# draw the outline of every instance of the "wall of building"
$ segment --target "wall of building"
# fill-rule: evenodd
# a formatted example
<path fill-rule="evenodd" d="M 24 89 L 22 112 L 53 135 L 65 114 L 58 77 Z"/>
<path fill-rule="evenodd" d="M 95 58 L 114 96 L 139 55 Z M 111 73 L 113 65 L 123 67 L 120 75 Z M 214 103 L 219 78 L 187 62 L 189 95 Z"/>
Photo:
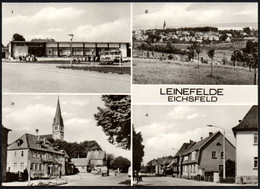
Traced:
<path fill-rule="evenodd" d="M 2 149 L 1 150 L 2 154 L 1 152 L 1 161 L 2 169 L 1 167 L 2 173 L 2 181 L 5 181 L 6 179 L 6 169 L 7 165 L 6 167 L 7 163 L 7 148 L 8 134 L 9 130 L 3 127 L 2 128 L 2 137 L 1 135 L 2 140 L 0 141 L 2 141 L 1 146 Z"/>
<path fill-rule="evenodd" d="M 28 150 L 26 149 L 22 149 L 24 150 L 8 150 L 7 155 L 7 171 L 10 172 L 19 172 L 17 171 L 23 172 L 26 167 L 28 170 Z M 23 156 L 21 155 L 22 153 L 23 151 Z"/>
<path fill-rule="evenodd" d="M 13 55 L 16 59 L 17 58 L 20 56 L 24 56 L 28 55 L 28 46 L 20 46 L 14 45 L 13 48 Z"/>
<path fill-rule="evenodd" d="M 203 150 L 201 154 L 201 158 L 199 164 L 200 165 L 199 168 L 205 170 L 205 172 L 218 172 L 219 170 L 219 166 L 222 165 L 223 165 L 223 160 L 221 157 L 221 152 L 223 152 L 223 135 L 218 135 L 218 137 L 214 140 Z M 231 159 L 229 160 L 235 161 L 235 147 L 233 146 L 226 140 L 226 151 L 225 149 L 226 155 L 226 160 Z M 212 159 L 212 151 L 216 151 L 216 159 Z M 217 143 L 221 144 L 219 147 L 217 144 Z"/>
<path fill-rule="evenodd" d="M 253 132 L 254 131 L 238 131 L 236 135 L 236 175 L 239 176 L 256 176 L 258 175 L 258 171 L 257 168 L 254 168 L 254 157 L 258 157 L 258 145 L 256 144 L 254 144 L 254 133 L 257 133 L 257 131 Z"/>

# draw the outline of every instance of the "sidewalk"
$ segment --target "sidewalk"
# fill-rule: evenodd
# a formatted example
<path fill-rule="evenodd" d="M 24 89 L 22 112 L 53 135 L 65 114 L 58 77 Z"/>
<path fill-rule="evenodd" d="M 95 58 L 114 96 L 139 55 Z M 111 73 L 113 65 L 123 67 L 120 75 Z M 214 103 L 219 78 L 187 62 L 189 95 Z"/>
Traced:
<path fill-rule="evenodd" d="M 4 182 L 3 181 L 2 186 L 54 186 L 63 185 L 68 183 L 66 177 L 65 179 L 63 178 L 58 178 L 57 180 L 55 179 L 48 179 L 44 180 L 43 179 L 35 180 L 31 180 L 29 184 L 28 185 L 28 181 L 18 182 L 19 181 L 11 182 Z"/>

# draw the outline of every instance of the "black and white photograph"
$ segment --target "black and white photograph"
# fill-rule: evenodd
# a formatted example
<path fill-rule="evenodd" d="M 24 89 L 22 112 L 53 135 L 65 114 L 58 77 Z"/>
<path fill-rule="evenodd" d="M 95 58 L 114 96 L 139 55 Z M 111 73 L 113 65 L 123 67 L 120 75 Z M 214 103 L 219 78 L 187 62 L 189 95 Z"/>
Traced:
<path fill-rule="evenodd" d="M 2 111 L 2 186 L 130 186 L 131 182 L 131 153 L 130 149 L 131 141 L 131 129 L 130 125 L 131 109 L 131 100 L 130 96 L 124 95 L 62 95 L 58 96 L 54 95 L 3 95 Z"/>
<path fill-rule="evenodd" d="M 5 93 L 102 93 L 130 93 L 131 73 L 131 64 L 130 60 L 131 54 L 130 3 L 40 3 L 2 3 L 2 91 Z"/>
<path fill-rule="evenodd" d="M 185 105 L 173 106 L 165 105 L 133 105 L 133 122 L 134 126 L 133 141 L 133 185 L 137 186 L 258 186 L 258 105 L 252 105 Z"/>
<path fill-rule="evenodd" d="M 237 3 L 211 3 L 137 3 L 133 4 L 133 26 L 132 30 L 133 46 L 133 84 L 195 84 L 208 85 L 212 84 L 221 85 L 256 85 L 258 82 L 258 69 L 257 65 L 258 55 L 258 4 L 249 2 Z"/>

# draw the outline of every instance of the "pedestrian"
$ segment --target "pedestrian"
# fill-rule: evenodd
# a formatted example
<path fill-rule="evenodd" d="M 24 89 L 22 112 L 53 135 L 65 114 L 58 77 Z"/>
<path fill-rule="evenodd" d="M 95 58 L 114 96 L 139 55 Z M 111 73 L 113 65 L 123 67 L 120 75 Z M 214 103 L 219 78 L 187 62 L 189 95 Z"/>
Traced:
<path fill-rule="evenodd" d="M 24 181 L 28 180 L 28 172 L 26 167 L 24 170 L 24 176 L 23 180 L 26 180 Z"/>

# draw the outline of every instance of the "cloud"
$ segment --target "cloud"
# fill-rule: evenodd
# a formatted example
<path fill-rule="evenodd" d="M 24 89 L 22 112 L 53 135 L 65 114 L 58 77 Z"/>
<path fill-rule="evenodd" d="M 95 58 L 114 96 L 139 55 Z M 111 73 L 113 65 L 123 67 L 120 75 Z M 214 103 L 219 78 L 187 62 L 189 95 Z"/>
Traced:
<path fill-rule="evenodd" d="M 92 121 L 89 119 L 84 119 L 77 117 L 75 117 L 67 120 L 66 120 L 64 124 L 66 125 L 70 125 L 74 127 L 71 128 L 75 129 L 76 126 L 76 128 L 78 127 L 82 127 L 83 124 L 84 126 L 90 123 Z"/>
<path fill-rule="evenodd" d="M 85 106 L 89 104 L 90 102 L 90 100 L 88 99 L 83 99 L 85 100 L 80 100 L 66 101 L 61 101 L 61 104 L 66 105 L 70 104 L 71 105 L 81 106 Z"/>
<path fill-rule="evenodd" d="M 130 41 L 130 23 L 129 19 L 120 19 L 118 20 L 97 25 L 81 25 L 76 28 L 73 32 L 78 39 L 81 40 L 91 41 L 116 42 L 125 42 Z"/>
<path fill-rule="evenodd" d="M 166 27 L 178 27 L 200 25 L 205 25 L 227 23 L 240 23 L 257 22 L 257 3 L 165 3 L 164 6 L 158 6 L 158 9 L 156 4 L 152 4 L 153 6 L 149 14 L 134 14 L 133 25 L 135 29 L 142 28 L 155 28 L 156 24 L 160 28 L 162 28 L 164 20 L 166 21 Z M 136 7 L 139 11 L 143 7 L 144 10 L 147 5 L 139 4 L 134 5 L 134 12 Z"/>
<path fill-rule="evenodd" d="M 166 118 L 175 119 L 190 119 L 188 120 L 193 119 L 199 117 L 205 117 L 205 114 L 199 113 L 197 112 L 195 108 L 188 106 L 178 106 L 176 107 L 165 116 Z"/>

